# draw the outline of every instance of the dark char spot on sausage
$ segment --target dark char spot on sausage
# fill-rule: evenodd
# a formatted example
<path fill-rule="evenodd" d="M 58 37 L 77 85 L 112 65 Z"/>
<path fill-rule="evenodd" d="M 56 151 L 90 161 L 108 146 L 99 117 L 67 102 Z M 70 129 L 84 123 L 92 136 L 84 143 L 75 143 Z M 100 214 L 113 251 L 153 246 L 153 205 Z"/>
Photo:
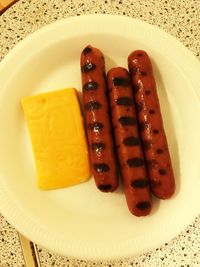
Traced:
<path fill-rule="evenodd" d="M 98 101 L 91 101 L 87 103 L 86 103 L 84 107 L 86 108 L 84 109 L 88 111 L 100 109 L 101 105 Z"/>
<path fill-rule="evenodd" d="M 165 175 L 166 173 L 165 169 L 159 169 L 159 174 L 161 175 Z"/>
<path fill-rule="evenodd" d="M 158 134 L 159 132 L 159 130 L 158 129 L 154 129 L 153 132 L 154 134 Z"/>
<path fill-rule="evenodd" d="M 133 102 L 131 98 L 129 97 L 121 97 L 117 99 L 116 100 L 116 104 L 118 105 L 125 106 L 129 106 L 133 105 Z"/>
<path fill-rule="evenodd" d="M 142 53 L 138 53 L 137 55 L 138 57 L 142 57 L 144 55 Z"/>
<path fill-rule="evenodd" d="M 150 90 L 146 90 L 145 93 L 146 95 L 150 95 L 151 93 L 151 91 Z"/>
<path fill-rule="evenodd" d="M 149 114 L 155 114 L 155 110 L 151 109 L 150 111 L 149 109 Z"/>
<path fill-rule="evenodd" d="M 158 164 L 156 160 L 148 160 L 147 163 L 148 168 L 150 169 L 155 168 Z"/>
<path fill-rule="evenodd" d="M 156 150 L 157 154 L 162 154 L 163 152 L 163 150 L 162 149 L 158 149 Z"/>
<path fill-rule="evenodd" d="M 108 191 L 112 189 L 112 185 L 108 184 L 103 184 L 98 186 L 99 190 L 104 191 Z"/>
<path fill-rule="evenodd" d="M 110 168 L 107 164 L 103 163 L 98 164 L 100 163 L 95 163 L 94 165 L 93 163 L 93 168 L 94 168 L 96 172 L 100 173 L 109 171 L 110 169 Z"/>
<path fill-rule="evenodd" d="M 88 129 L 94 131 L 95 132 L 99 132 L 99 130 L 103 128 L 103 124 L 98 122 L 93 122 L 88 124 Z"/>
<path fill-rule="evenodd" d="M 144 76 L 148 75 L 147 74 L 146 72 L 142 71 L 141 70 L 141 75 Z"/>
<path fill-rule="evenodd" d="M 126 87 L 130 85 L 130 80 L 126 78 L 122 77 L 116 77 L 112 79 L 114 86 L 121 86 Z"/>
<path fill-rule="evenodd" d="M 93 143 L 92 142 L 91 146 L 90 146 L 93 151 L 98 152 L 99 152 L 105 149 L 105 144 L 101 142 L 97 143 L 97 142 Z"/>
<path fill-rule="evenodd" d="M 134 188 L 144 188 L 148 186 L 148 180 L 145 178 L 141 178 L 136 180 L 135 180 L 131 182 L 131 186 Z"/>
<path fill-rule="evenodd" d="M 83 85 L 83 90 L 88 91 L 92 90 L 96 90 L 98 87 L 98 83 L 96 82 L 89 82 Z"/>
<path fill-rule="evenodd" d="M 136 137 L 132 136 L 130 137 L 128 137 L 123 140 L 123 144 L 126 146 L 136 146 L 140 144 L 140 139 Z"/>
<path fill-rule="evenodd" d="M 143 202 L 139 202 L 136 206 L 138 209 L 143 210 L 149 209 L 151 205 L 149 202 L 145 201 Z"/>
<path fill-rule="evenodd" d="M 127 163 L 129 167 L 139 167 L 144 165 L 144 160 L 142 158 L 134 157 L 136 158 L 131 158 L 127 160 Z"/>
<path fill-rule="evenodd" d="M 117 120 L 119 121 L 121 125 L 135 125 L 137 122 L 135 117 L 125 116 L 121 117 Z"/>
<path fill-rule="evenodd" d="M 83 73 L 91 71 L 95 69 L 96 67 L 96 65 L 90 62 L 87 63 L 81 67 L 81 70 Z"/>
<path fill-rule="evenodd" d="M 91 52 L 92 51 L 91 47 L 87 46 L 83 49 L 82 53 L 85 54 L 87 54 Z"/>

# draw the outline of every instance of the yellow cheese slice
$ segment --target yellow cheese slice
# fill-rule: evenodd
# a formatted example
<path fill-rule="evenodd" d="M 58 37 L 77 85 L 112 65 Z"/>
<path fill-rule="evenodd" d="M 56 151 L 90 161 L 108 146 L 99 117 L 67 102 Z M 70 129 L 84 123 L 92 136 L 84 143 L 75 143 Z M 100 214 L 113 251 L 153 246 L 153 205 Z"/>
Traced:
<path fill-rule="evenodd" d="M 90 168 L 88 148 L 84 130 L 83 121 L 77 96 L 76 89 L 72 88 L 69 88 L 27 97 L 22 98 L 22 104 L 25 116 L 28 126 L 32 143 L 35 160 L 38 176 L 38 186 L 42 189 L 54 189 L 69 186 L 87 181 L 90 176 Z"/>

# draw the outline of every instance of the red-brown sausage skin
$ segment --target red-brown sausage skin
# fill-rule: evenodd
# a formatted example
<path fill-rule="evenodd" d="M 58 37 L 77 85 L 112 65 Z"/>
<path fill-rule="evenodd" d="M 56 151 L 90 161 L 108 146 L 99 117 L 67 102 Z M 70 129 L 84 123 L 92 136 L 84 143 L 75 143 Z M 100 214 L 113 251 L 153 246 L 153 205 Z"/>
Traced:
<path fill-rule="evenodd" d="M 163 125 L 162 117 L 160 109 L 159 101 L 156 89 L 156 85 L 151 64 L 150 59 L 146 52 L 142 50 L 138 50 L 131 53 L 128 58 L 128 62 L 136 105 L 137 116 L 139 121 L 142 142 L 146 161 L 148 174 L 152 191 L 155 196 L 161 199 L 166 199 L 171 197 L 175 190 L 175 183 L 173 171 L 166 137 Z"/>
<path fill-rule="evenodd" d="M 119 67 L 110 69 L 107 75 L 107 80 L 109 91 L 109 95 L 112 121 L 114 129 L 114 132 L 117 150 L 124 187 L 128 207 L 131 213 L 137 216 L 144 216 L 149 214 L 152 206 L 151 195 L 146 171 L 144 158 L 139 135 L 137 122 L 130 79 L 129 73 L 126 69 Z"/>
<path fill-rule="evenodd" d="M 81 54 L 81 72 L 82 76 L 83 98 L 86 121 L 87 133 L 90 151 L 90 157 L 92 165 L 92 170 L 97 188 L 104 192 L 112 192 L 118 188 L 118 180 L 115 157 L 113 140 L 111 130 L 111 121 L 109 113 L 108 98 L 108 92 L 106 84 L 104 56 L 100 50 L 91 46 L 86 46 Z"/>

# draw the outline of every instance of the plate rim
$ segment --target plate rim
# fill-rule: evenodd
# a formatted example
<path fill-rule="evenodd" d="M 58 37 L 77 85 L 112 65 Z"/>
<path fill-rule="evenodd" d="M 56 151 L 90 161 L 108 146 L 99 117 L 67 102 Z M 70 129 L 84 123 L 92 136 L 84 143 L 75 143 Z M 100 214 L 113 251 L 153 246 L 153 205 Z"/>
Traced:
<path fill-rule="evenodd" d="M 193 64 L 196 64 L 198 66 L 195 72 L 196 73 L 200 71 L 200 66 L 199 62 L 195 56 L 178 40 L 174 37 L 155 26 L 143 21 L 129 17 L 116 15 L 100 14 L 89 14 L 91 15 L 73 16 L 57 21 L 45 26 L 31 34 L 16 45 L 3 59 L 0 63 L 0 78 L 3 71 L 4 71 L 4 67 L 12 61 L 13 56 L 16 56 L 16 53 L 30 42 L 35 39 L 36 39 L 41 35 L 50 31 L 54 28 L 59 27 L 67 23 L 73 23 L 74 20 L 76 23 L 80 23 L 78 21 L 86 19 L 92 20 L 99 19 L 105 19 L 120 20 L 125 20 L 129 23 L 135 23 L 153 29 L 153 31 L 157 31 L 163 35 L 168 39 L 168 38 L 180 48 L 180 50 L 184 52 L 189 59 L 193 61 Z M 17 224 L 13 224 L 17 213 L 15 209 L 11 200 L 12 198 L 9 191 L 4 187 L 0 187 L 0 199 L 4 199 L 3 203 L 9 203 L 9 210 L 7 205 L 3 206 L 1 202 L 0 208 L 1 212 L 9 222 L 15 226 L 21 233 L 28 237 L 26 229 L 26 225 L 22 221 Z M 95 255 L 91 256 L 84 254 L 77 255 L 77 250 L 75 254 L 71 251 L 69 256 L 82 258 L 92 260 L 90 259 L 103 261 L 100 257 Z M 44 239 L 41 237 L 39 243 L 51 250 L 52 250 L 52 247 L 49 247 L 50 242 L 50 238 L 43 234 L 46 239 L 44 243 L 40 241 Z M 133 255 L 128 254 L 120 257 L 113 256 L 104 258 L 107 260 L 120 259 L 125 256 L 127 258 Z M 59 248 L 54 250 L 66 256 Z M 199 93 L 194 89 L 198 98 L 199 98 L 200 94 L 200 85 L 199 88 Z M 31 239 L 35 242 L 38 243 L 35 237 Z M 24 211 L 20 211 L 20 206 L 18 212 L 21 212 L 22 215 Z M 40 237 L 43 230 L 45 229 L 40 230 Z M 10 215 L 13 213 L 15 218 L 14 218 Z M 0 182 L 3 185 L 1 178 L 0 177 Z M 55 244 L 59 247 L 59 242 Z M 34 229 L 39 232 L 35 226 Z M 0 92 L 0 98 L 2 93 Z M 194 216 L 193 220 L 196 218 Z M 158 246 L 156 244 L 155 248 Z M 147 252 L 144 251 L 140 253 Z M 6 83 L 4 86 L 6 87 Z"/>

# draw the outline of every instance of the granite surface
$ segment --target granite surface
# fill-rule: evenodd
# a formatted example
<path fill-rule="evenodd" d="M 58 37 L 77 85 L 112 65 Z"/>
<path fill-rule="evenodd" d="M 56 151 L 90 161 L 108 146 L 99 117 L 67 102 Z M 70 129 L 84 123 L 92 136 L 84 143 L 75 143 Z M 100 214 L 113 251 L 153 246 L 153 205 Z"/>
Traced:
<path fill-rule="evenodd" d="M 76 15 L 98 13 L 115 14 L 124 15 L 140 19 L 157 26 L 179 39 L 196 56 L 200 59 L 200 0 L 139 0 L 95 0 L 97 1 L 89 0 L 56 0 L 52 1 L 42 0 L 21 0 L 14 5 L 0 17 L 0 60 L 21 40 L 31 33 L 44 26 L 57 20 Z M 69 267 L 76 266 L 85 267 L 104 266 L 108 267 L 117 266 L 146 266 L 151 267 L 174 266 L 187 267 L 200 266 L 200 217 L 198 217 L 191 225 L 178 236 L 168 243 L 157 249 L 141 256 L 131 259 L 114 262 L 106 262 L 98 263 L 72 259 L 58 255 L 38 246 L 38 250 L 42 267 L 57 266 Z M 5 267 L 9 266 L 20 267 L 25 266 L 17 232 L 5 219 L 1 214 L 0 216 L 0 267 Z"/>

